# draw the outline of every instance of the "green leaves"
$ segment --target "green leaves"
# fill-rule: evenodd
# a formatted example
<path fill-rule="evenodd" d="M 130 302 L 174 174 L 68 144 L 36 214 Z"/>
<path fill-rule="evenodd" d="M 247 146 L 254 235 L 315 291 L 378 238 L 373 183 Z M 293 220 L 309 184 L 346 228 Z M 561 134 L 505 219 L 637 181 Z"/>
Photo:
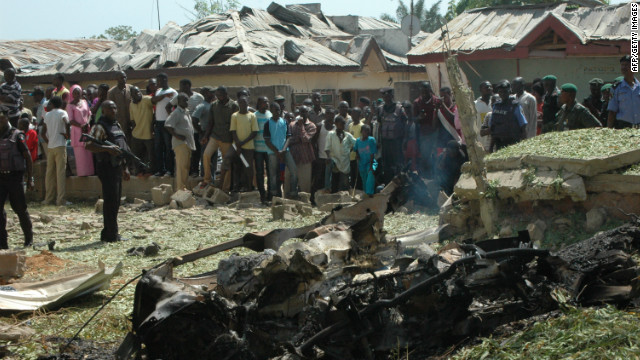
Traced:
<path fill-rule="evenodd" d="M 546 133 L 502 149 L 487 156 L 485 160 L 502 159 L 527 155 L 533 155 L 557 158 L 576 159 L 590 159 L 603 158 L 638 149 L 640 148 L 640 130 L 634 129 L 615 130 L 606 128 L 596 129 L 592 128 L 561 132 Z"/>

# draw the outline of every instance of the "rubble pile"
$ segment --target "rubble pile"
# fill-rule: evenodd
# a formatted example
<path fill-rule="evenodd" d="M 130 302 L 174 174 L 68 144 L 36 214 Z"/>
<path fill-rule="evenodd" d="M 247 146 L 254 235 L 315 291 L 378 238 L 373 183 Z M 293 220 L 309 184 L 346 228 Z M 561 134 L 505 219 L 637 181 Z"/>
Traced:
<path fill-rule="evenodd" d="M 417 358 L 439 354 L 466 339 L 489 333 L 499 325 L 550 312 L 558 307 L 557 294 L 562 293 L 577 304 L 615 303 L 622 306 L 639 300 L 638 266 L 630 255 L 640 247 L 640 224 L 630 224 L 574 245 L 558 253 L 533 248 L 527 231 L 512 237 L 475 242 L 449 243 L 436 252 L 427 243 L 441 238 L 433 235 L 442 229 L 387 238 L 383 228 L 384 215 L 389 208 L 396 208 L 403 202 L 398 200 L 410 192 L 402 183 L 392 183 L 385 191 L 348 207 L 335 209 L 319 223 L 310 227 L 249 234 L 232 242 L 170 260 L 145 274 L 136 289 L 131 332 L 118 351 L 119 358 L 128 358 L 137 353 L 148 358 L 179 359 L 214 359 L 227 358 L 250 359 L 365 359 L 388 358 L 396 348 L 407 348 Z M 220 262 L 217 270 L 179 280 L 173 277 L 173 267 L 234 246 L 244 246 L 257 252 L 246 256 L 234 255 Z M 293 238 L 302 238 L 298 241 L 285 241 Z"/>
<path fill-rule="evenodd" d="M 630 219 L 625 213 L 640 213 L 640 173 L 633 170 L 640 164 L 639 130 L 583 129 L 564 132 L 544 134 L 505 148 L 485 157 L 485 170 L 489 188 L 485 191 L 479 191 L 475 181 L 470 173 L 468 164 L 464 165 L 462 174 L 454 189 L 454 196 L 441 210 L 441 221 L 452 225 L 457 233 L 470 235 L 483 224 L 480 219 L 479 202 L 488 199 L 493 202 L 500 211 L 499 217 L 503 220 L 508 219 L 522 229 L 535 222 L 526 220 L 534 217 L 550 220 L 546 225 L 552 225 L 557 216 L 572 212 L 584 214 L 595 209 L 606 218 Z M 596 229 L 597 221 L 588 223 L 583 223 L 571 225 Z"/>

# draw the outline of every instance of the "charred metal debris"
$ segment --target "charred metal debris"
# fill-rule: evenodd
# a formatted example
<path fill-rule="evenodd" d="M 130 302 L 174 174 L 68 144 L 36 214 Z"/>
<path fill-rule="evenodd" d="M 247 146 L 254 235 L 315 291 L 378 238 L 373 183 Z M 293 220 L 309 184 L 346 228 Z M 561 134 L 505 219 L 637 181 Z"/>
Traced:
<path fill-rule="evenodd" d="M 631 256 L 640 247 L 640 223 L 628 224 L 568 247 L 557 253 L 532 248 L 527 232 L 521 232 L 517 237 L 458 243 L 450 242 L 436 253 L 427 243 L 443 239 L 446 228 L 440 227 L 424 234 L 420 242 L 415 237 L 392 237 L 385 234 L 382 225 L 385 213 L 401 205 L 403 196 L 415 183 L 405 176 L 393 182 L 380 194 L 351 206 L 335 210 L 318 224 L 309 227 L 250 234 L 240 239 L 170 260 L 144 275 L 136 287 L 131 331 L 118 350 L 117 358 L 176 359 L 387 359 L 396 348 L 408 349 L 418 358 L 441 354 L 456 345 L 475 337 L 489 334 L 500 325 L 550 312 L 560 307 L 559 295 L 576 305 L 595 305 L 605 303 L 626 306 L 639 300 L 638 265 Z M 237 245 L 256 250 L 255 254 L 244 256 L 233 255 L 221 261 L 216 271 L 186 278 L 173 278 L 173 267 Z M 282 244 L 291 237 L 303 240 Z"/>

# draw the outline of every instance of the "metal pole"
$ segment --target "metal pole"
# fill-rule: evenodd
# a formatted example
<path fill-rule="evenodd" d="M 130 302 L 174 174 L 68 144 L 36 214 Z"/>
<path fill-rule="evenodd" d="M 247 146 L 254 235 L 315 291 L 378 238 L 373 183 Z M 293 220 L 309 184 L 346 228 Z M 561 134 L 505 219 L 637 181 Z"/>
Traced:
<path fill-rule="evenodd" d="M 410 17 L 411 15 L 410 21 L 409 38 L 408 47 L 409 51 L 411 50 L 412 46 L 412 42 L 413 24 L 414 8 L 414 4 L 413 0 L 411 0 L 410 7 Z"/>
<path fill-rule="evenodd" d="M 158 30 L 162 29 L 161 28 L 160 19 L 159 4 L 159 0 L 156 0 L 157 9 L 158 25 Z"/>

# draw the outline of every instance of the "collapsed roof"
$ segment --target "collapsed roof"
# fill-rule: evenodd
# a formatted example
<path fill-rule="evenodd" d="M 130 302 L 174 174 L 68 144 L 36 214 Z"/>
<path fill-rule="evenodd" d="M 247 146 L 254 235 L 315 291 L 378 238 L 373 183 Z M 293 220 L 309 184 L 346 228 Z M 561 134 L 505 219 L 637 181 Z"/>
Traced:
<path fill-rule="evenodd" d="M 8 41 L 0 42 L 0 61 L 4 63 L 2 67 L 10 67 L 19 68 L 23 73 L 30 72 L 49 67 L 61 59 L 66 56 L 78 56 L 84 53 L 91 52 L 101 52 L 110 49 L 115 43 L 114 41 L 97 39 L 81 39 L 79 40 L 40 40 L 18 41 Z"/>
<path fill-rule="evenodd" d="M 467 55 L 474 52 L 479 54 L 488 51 L 502 50 L 499 56 L 514 55 L 519 47 L 527 47 L 546 31 L 553 30 L 562 37 L 565 42 L 578 45 L 573 49 L 567 49 L 567 55 L 573 50 L 576 56 L 588 44 L 598 42 L 630 41 L 630 3 L 605 6 L 572 8 L 565 3 L 551 5 L 507 6 L 473 9 L 460 14 L 446 25 L 447 32 L 446 36 L 451 51 Z M 437 31 L 429 35 L 417 46 L 407 53 L 411 63 L 436 61 L 446 50 L 441 32 Z M 597 55 L 608 54 L 613 49 L 604 49 L 608 46 L 601 46 Z"/>
<path fill-rule="evenodd" d="M 300 67 L 319 66 L 329 66 L 337 71 L 341 69 L 359 71 L 370 54 L 375 54 L 385 69 L 400 71 L 424 71 L 424 67 L 408 65 L 406 58 L 390 54 L 379 47 L 374 37 L 370 35 L 354 35 L 341 30 L 315 6 L 295 5 L 284 7 L 276 3 L 272 3 L 266 10 L 244 7 L 238 11 L 234 10 L 219 14 L 214 14 L 183 26 L 170 22 L 159 31 L 145 30 L 138 36 L 125 42 L 120 42 L 103 52 L 88 52 L 79 56 L 63 59 L 51 67 L 37 72 L 32 75 L 43 75 L 61 72 L 66 74 L 107 72 L 111 71 L 213 66 L 227 68 L 238 66 L 259 66 L 287 65 Z"/>

